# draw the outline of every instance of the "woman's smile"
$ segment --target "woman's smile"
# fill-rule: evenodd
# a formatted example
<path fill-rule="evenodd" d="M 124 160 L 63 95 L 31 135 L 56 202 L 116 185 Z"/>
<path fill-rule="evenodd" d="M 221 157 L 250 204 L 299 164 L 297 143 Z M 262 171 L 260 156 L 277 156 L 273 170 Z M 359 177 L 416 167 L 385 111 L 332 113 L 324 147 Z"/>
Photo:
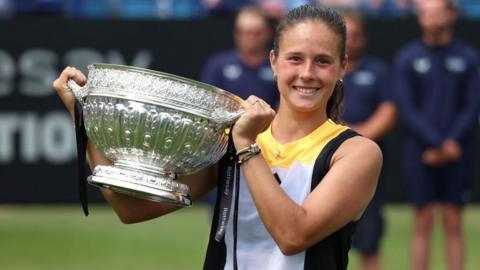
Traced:
<path fill-rule="evenodd" d="M 318 87 L 314 87 L 300 86 L 296 86 L 294 85 L 293 87 L 299 94 L 304 95 L 311 95 L 315 93 L 321 89 Z"/>

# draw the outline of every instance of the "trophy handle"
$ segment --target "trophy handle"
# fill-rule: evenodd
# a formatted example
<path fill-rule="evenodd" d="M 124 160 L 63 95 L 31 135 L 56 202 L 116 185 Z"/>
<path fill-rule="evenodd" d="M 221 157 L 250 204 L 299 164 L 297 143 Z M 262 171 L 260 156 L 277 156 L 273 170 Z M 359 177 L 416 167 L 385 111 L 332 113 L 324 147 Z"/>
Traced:
<path fill-rule="evenodd" d="M 79 85 L 73 80 L 68 80 L 67 83 L 68 86 L 73 93 L 75 97 L 83 107 L 84 102 L 84 98 L 87 94 L 88 90 L 87 84 L 86 83 L 83 87 Z"/>
<path fill-rule="evenodd" d="M 245 109 L 243 108 L 242 108 L 236 112 L 233 113 L 233 115 L 231 115 L 231 117 L 233 120 L 234 121 L 238 120 L 238 118 L 245 113 Z"/>
<path fill-rule="evenodd" d="M 231 112 L 227 112 L 224 110 L 214 111 L 211 116 L 211 118 L 214 122 L 221 123 L 228 125 L 233 124 L 241 115 L 245 113 L 245 110 L 246 109 L 242 108 L 237 111 Z"/>

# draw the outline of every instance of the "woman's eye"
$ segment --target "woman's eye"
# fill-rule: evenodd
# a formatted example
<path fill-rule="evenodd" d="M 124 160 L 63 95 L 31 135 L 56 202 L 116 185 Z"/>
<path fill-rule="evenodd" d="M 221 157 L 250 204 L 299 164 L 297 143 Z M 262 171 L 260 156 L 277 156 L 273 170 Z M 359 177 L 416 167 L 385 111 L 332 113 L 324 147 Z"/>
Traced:
<path fill-rule="evenodd" d="M 301 58 L 296 56 L 293 56 L 289 58 L 290 61 L 295 62 L 300 62 L 301 60 Z"/>
<path fill-rule="evenodd" d="M 327 59 L 319 59 L 318 58 L 317 63 L 323 65 L 330 64 L 330 61 Z"/>

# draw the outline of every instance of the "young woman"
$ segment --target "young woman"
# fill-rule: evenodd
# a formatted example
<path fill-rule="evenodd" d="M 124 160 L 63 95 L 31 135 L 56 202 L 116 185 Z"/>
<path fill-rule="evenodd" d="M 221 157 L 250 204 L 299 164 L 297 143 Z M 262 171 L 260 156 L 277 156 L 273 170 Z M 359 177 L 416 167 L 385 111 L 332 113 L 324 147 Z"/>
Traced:
<path fill-rule="evenodd" d="M 213 239 L 214 224 L 204 269 L 346 269 L 351 236 L 355 222 L 359 219 L 374 193 L 382 160 L 381 152 L 375 143 L 354 133 L 348 127 L 337 124 L 342 93 L 342 80 L 347 62 L 345 52 L 345 25 L 342 17 L 330 8 L 305 5 L 290 11 L 278 26 L 270 59 L 273 72 L 277 80 L 281 98 L 278 112 L 274 112 L 266 102 L 252 95 L 244 103 L 246 111 L 233 126 L 232 135 L 235 149 L 247 151 L 240 155 L 241 168 L 237 210 L 234 218 L 228 219 L 227 228 L 224 240 L 217 242 Z M 115 193 L 109 190 L 102 190 L 104 196 L 123 222 L 132 223 L 155 218 L 177 209 L 173 206 L 142 200 Z M 197 174 L 179 180 L 190 186 L 193 198 L 197 199 L 213 188 L 217 182 L 216 165 Z M 86 82 L 85 76 L 75 69 L 68 66 L 54 83 L 54 87 L 69 110 L 73 115 L 74 99 L 66 84 L 68 79 L 73 79 L 81 84 Z M 88 150 L 91 166 L 111 163 L 90 144 Z M 260 155 L 252 146 L 257 145 L 261 151 Z"/>

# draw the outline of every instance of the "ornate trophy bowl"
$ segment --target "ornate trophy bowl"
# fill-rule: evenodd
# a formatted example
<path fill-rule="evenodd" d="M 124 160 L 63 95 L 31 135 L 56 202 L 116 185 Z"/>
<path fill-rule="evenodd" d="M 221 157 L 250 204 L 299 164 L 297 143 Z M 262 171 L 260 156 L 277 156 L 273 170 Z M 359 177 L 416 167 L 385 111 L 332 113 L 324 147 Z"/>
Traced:
<path fill-rule="evenodd" d="M 71 79 L 68 84 L 83 107 L 85 127 L 88 138 L 113 164 L 109 166 L 101 165 L 96 166 L 87 181 L 94 186 L 106 188 L 122 193 L 154 201 L 166 202 L 184 206 L 192 205 L 189 186 L 175 181 L 178 175 L 186 175 L 195 173 L 217 162 L 225 152 L 227 147 L 229 128 L 243 112 L 242 99 L 228 92 L 212 86 L 175 75 L 133 67 L 107 64 L 94 64 L 89 66 L 87 85 L 80 87 Z"/>

